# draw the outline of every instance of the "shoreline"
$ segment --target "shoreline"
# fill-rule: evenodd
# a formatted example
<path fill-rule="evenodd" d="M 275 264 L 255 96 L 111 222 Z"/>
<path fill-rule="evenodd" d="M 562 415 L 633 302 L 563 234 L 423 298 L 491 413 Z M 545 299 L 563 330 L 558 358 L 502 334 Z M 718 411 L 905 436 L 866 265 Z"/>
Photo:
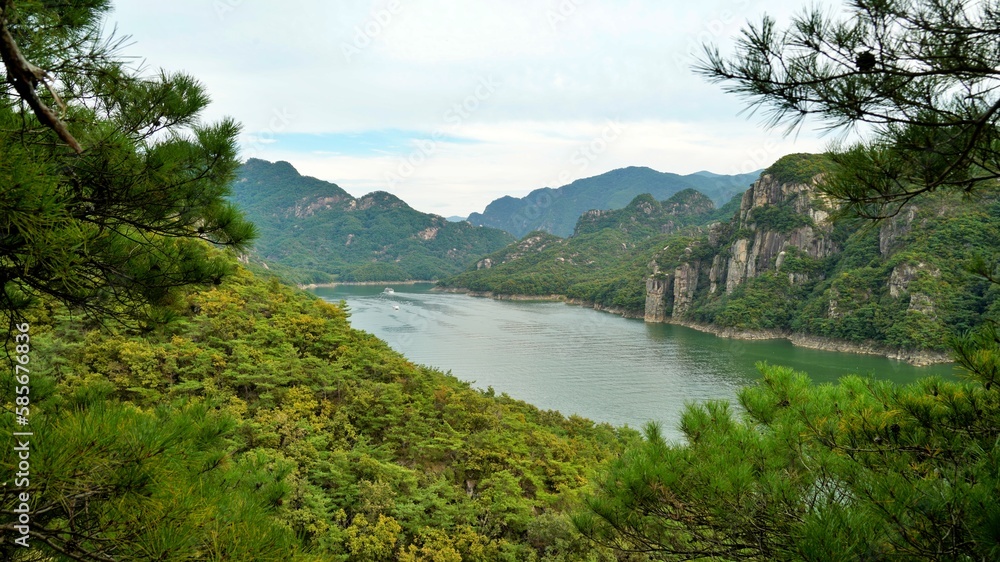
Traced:
<path fill-rule="evenodd" d="M 826 351 L 880 356 L 904 362 L 917 367 L 955 362 L 947 352 L 939 351 L 894 348 L 872 341 L 858 342 L 781 330 L 760 329 L 756 330 L 743 330 L 735 328 L 721 327 L 693 321 L 668 319 L 665 323 L 677 325 L 714 335 L 718 337 L 751 341 L 756 340 L 785 339 L 795 346 Z"/>
<path fill-rule="evenodd" d="M 528 302 L 532 301 L 545 302 L 562 302 L 573 305 L 580 306 L 628 318 L 640 319 L 644 316 L 639 313 L 618 307 L 609 307 L 581 299 L 572 298 L 559 294 L 544 295 L 496 294 L 489 291 L 475 291 L 459 288 L 448 288 L 434 287 L 434 291 L 460 294 L 464 294 L 472 297 L 489 298 L 496 300 L 521 301 Z"/>
<path fill-rule="evenodd" d="M 947 352 L 937 351 L 892 348 L 873 341 L 858 342 L 779 330 L 745 330 L 723 327 L 692 321 L 671 318 L 661 323 L 677 325 L 724 338 L 750 341 L 755 340 L 782 339 L 789 341 L 792 345 L 816 350 L 880 356 L 904 362 L 917 367 L 954 362 Z M 643 319 L 645 314 L 615 307 L 607 307 L 581 299 L 575 299 L 562 295 L 499 295 L 489 291 L 474 291 L 462 288 L 446 288 L 434 287 L 435 291 L 463 294 L 475 297 L 491 298 L 495 300 L 560 302 L 614 314 L 627 318 Z"/>
<path fill-rule="evenodd" d="M 297 284 L 296 287 L 305 290 L 319 288 L 331 288 L 342 285 L 352 286 L 389 285 L 411 285 L 425 283 L 436 283 L 438 280 L 405 280 L 403 281 L 378 281 L 356 282 L 339 282 L 323 283 Z"/>

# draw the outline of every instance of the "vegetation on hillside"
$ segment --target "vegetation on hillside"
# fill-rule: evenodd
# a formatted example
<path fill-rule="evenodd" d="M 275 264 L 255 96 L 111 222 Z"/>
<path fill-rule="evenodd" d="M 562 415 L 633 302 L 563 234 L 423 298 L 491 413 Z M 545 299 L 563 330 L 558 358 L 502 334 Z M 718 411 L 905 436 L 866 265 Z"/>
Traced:
<path fill-rule="evenodd" d="M 869 218 L 895 217 L 904 223 L 888 223 L 889 234 L 912 236 L 912 244 L 892 253 L 888 264 L 877 258 L 883 248 L 894 244 L 863 229 L 843 233 L 856 238 L 815 291 L 828 296 L 829 328 L 854 333 L 883 329 L 894 330 L 909 344 L 947 339 L 966 380 L 949 383 L 930 377 L 906 386 L 851 376 L 834 385 L 814 386 L 804 374 L 761 364 L 762 382 L 740 393 L 741 413 L 718 401 L 689 407 L 681 421 L 687 444 L 665 444 L 654 425 L 647 428 L 645 441 L 625 454 L 606 475 L 601 492 L 589 500 L 590 511 L 577 519 L 578 527 L 598 541 L 626 552 L 652 553 L 658 559 L 833 560 L 992 560 L 1000 557 L 1000 472 L 1000 337 L 996 306 L 1000 274 L 996 261 L 998 109 L 996 31 L 1000 18 L 995 1 L 972 5 L 958 0 L 905 0 L 898 2 L 855 0 L 835 17 L 818 5 L 796 16 L 787 30 L 778 30 L 771 18 L 745 31 L 732 60 L 709 48 L 705 73 L 774 112 L 774 121 L 794 123 L 815 112 L 835 127 L 874 123 L 872 140 L 834 153 L 835 168 L 822 184 L 853 215 Z M 750 317 L 786 301 L 777 275 L 756 278 L 769 286 L 755 295 L 763 302 Z M 886 272 L 891 266 L 890 285 L 910 293 L 905 312 L 882 303 Z M 952 316 L 941 335 L 937 318 Z"/>
<path fill-rule="evenodd" d="M 466 222 L 450 222 L 442 217 L 419 212 L 389 193 L 377 191 L 356 199 L 335 184 L 300 175 L 288 162 L 273 163 L 251 158 L 240 168 L 238 181 L 233 184 L 232 200 L 258 228 L 260 236 L 250 255 L 250 262 L 290 282 L 303 283 L 338 281 L 364 282 L 371 281 L 433 280 L 462 271 L 478 257 L 498 249 L 513 241 L 513 237 L 501 230 L 473 226 Z"/>
<path fill-rule="evenodd" d="M 1000 200 L 988 196 L 969 206 L 961 195 L 927 194 L 916 200 L 907 213 L 880 227 L 845 218 L 835 223 L 832 236 L 839 251 L 820 260 L 792 247 L 785 249 L 780 269 L 774 262 L 727 294 L 723 278 L 721 289 L 711 295 L 708 269 L 716 255 L 725 262 L 736 239 L 753 239 L 753 232 L 738 229 L 736 201 L 728 205 L 726 222 L 716 223 L 721 213 L 698 212 L 677 217 L 663 211 L 673 206 L 640 196 L 623 210 L 589 213 L 580 218 L 575 236 L 544 245 L 544 250 L 519 257 L 515 244 L 490 256 L 492 268 L 477 267 L 443 281 L 441 285 L 500 294 L 565 295 L 641 315 L 645 304 L 645 279 L 653 273 L 649 266 L 654 261 L 661 272 L 672 272 L 685 263 L 701 263 L 694 300 L 683 319 L 743 330 L 765 329 L 794 332 L 858 342 L 876 341 L 888 347 L 921 350 L 945 350 L 950 336 L 977 327 L 1000 314 L 1000 290 L 967 271 L 973 260 L 994 250 L 1000 235 Z M 750 209 L 746 220 L 755 230 L 785 234 L 813 224 L 811 218 L 787 202 Z M 763 173 L 772 177 L 823 170 L 824 156 L 789 155 Z M 662 233 L 667 225 L 678 232 Z"/>
<path fill-rule="evenodd" d="M 4 560 L 30 560 L 33 552 L 55 554 L 58 548 L 86 559 L 173 560 L 192 559 L 301 560 L 576 560 L 603 555 L 573 530 L 569 517 L 597 468 L 637 434 L 539 409 L 489 390 L 483 392 L 431 368 L 413 365 L 373 336 L 349 328 L 347 310 L 273 281 L 265 281 L 242 269 L 220 286 L 187 294 L 176 306 L 176 318 L 162 329 L 145 333 L 102 330 L 66 315 L 57 305 L 34 310 L 31 317 L 32 460 L 32 551 L 11 544 L 11 513 L 17 502 L 11 486 L 0 492 Z M 13 471 L 13 374 L 3 371 L 3 465 Z"/>
<path fill-rule="evenodd" d="M 648 195 L 639 195 L 624 209 L 612 211 L 592 211 L 579 218 L 575 235 L 565 240 L 543 232 L 531 232 L 520 241 L 481 260 L 470 270 L 439 282 L 444 287 L 457 287 L 498 294 L 545 295 L 561 295 L 634 313 L 643 310 L 645 297 L 645 278 L 651 256 L 666 243 L 673 240 L 677 244 L 691 234 L 674 237 L 670 234 L 687 226 L 705 222 L 714 216 L 712 202 L 696 191 L 685 190 L 660 203 Z M 486 258 L 491 263 L 489 268 L 484 267 Z"/>

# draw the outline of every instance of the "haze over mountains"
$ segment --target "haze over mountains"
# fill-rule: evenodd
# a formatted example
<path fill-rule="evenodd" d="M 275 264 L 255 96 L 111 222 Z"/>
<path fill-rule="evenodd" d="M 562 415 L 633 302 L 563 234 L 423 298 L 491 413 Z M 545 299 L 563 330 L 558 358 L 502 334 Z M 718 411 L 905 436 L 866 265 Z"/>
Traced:
<path fill-rule="evenodd" d="M 664 200 L 685 189 L 695 189 L 713 201 L 719 208 L 733 197 L 744 192 L 759 176 L 760 171 L 735 175 L 722 175 L 704 171 L 686 175 L 660 172 L 646 167 L 628 167 L 614 170 L 594 177 L 581 179 L 557 188 L 547 187 L 535 190 L 521 198 L 506 196 L 492 201 L 482 213 L 471 213 L 467 219 L 471 224 L 503 229 L 519 238 L 534 230 L 541 230 L 563 237 L 572 235 L 577 219 L 586 212 L 595 209 L 605 210 L 625 208 L 637 195 L 648 194 L 658 201 Z"/>

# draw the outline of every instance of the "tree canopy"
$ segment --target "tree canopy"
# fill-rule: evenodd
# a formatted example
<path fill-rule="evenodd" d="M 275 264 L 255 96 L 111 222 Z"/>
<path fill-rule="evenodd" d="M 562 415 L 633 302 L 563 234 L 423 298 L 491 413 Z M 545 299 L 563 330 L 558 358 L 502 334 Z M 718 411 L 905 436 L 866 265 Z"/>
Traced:
<path fill-rule="evenodd" d="M 1000 29 L 1000 5 L 994 0 L 973 3 L 966 0 L 852 0 L 847 3 L 848 18 L 833 19 L 818 5 L 800 13 L 782 30 L 771 17 L 746 27 L 738 41 L 736 54 L 728 58 L 711 45 L 696 70 L 733 93 L 747 98 L 752 108 L 769 112 L 769 126 L 788 125 L 790 130 L 812 115 L 831 129 L 857 129 L 863 141 L 833 152 L 839 170 L 828 177 L 824 187 L 830 194 L 847 202 L 847 209 L 870 219 L 895 215 L 903 205 L 920 194 L 941 188 L 969 192 L 995 188 L 1000 172 L 1000 51 L 997 40 Z"/>
<path fill-rule="evenodd" d="M 655 425 L 647 428 L 644 442 L 613 463 L 576 522 L 579 529 L 599 543 L 665 560 L 993 560 L 1000 557 L 1000 511 L 995 500 L 1000 492 L 1000 341 L 994 317 L 980 331 L 952 336 L 953 353 L 964 380 L 952 383 L 929 377 L 904 386 L 877 380 L 877 375 L 847 377 L 835 385 L 812 385 L 807 376 L 782 367 L 759 365 L 763 380 L 739 394 L 739 412 L 723 401 L 689 406 L 681 422 L 685 443 L 666 443 Z M 817 115 L 833 128 L 860 126 L 865 141 L 831 154 L 837 168 L 823 181 L 823 188 L 856 214 L 874 219 L 892 216 L 918 195 L 937 190 L 969 192 L 995 190 L 1000 168 L 998 136 L 1000 53 L 1000 5 L 993 1 L 970 3 L 959 0 L 852 0 L 848 18 L 836 21 L 816 7 L 793 19 L 788 29 L 780 32 L 771 18 L 746 29 L 731 60 L 711 46 L 701 72 L 771 112 L 771 124 L 798 124 L 805 116 Z M 997 290 L 996 269 L 983 257 L 970 267 Z"/>
<path fill-rule="evenodd" d="M 131 67 L 118 53 L 120 41 L 103 33 L 102 20 L 110 9 L 108 0 L 89 0 L 66 3 L 1 1 L 0 11 L 0 165 L 0 311 L 12 325 L 31 300 L 44 295 L 74 307 L 120 320 L 146 320 L 157 305 L 168 303 L 176 288 L 191 284 L 219 282 L 231 266 L 205 243 L 239 248 L 254 236 L 254 230 L 224 198 L 238 164 L 236 140 L 240 127 L 230 119 L 206 125 L 198 116 L 210 101 L 198 81 L 182 73 L 155 73 Z"/>

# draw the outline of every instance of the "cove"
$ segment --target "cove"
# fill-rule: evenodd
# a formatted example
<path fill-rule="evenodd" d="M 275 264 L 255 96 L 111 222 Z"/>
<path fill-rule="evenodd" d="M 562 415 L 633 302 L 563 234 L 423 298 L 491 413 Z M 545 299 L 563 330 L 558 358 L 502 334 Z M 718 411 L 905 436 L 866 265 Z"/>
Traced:
<path fill-rule="evenodd" d="M 566 415 L 576 414 L 596 421 L 639 428 L 649 420 L 662 423 L 666 437 L 679 438 L 678 421 L 686 402 L 723 399 L 735 402 L 737 390 L 759 378 L 755 365 L 759 361 L 789 366 L 807 373 L 815 382 L 833 382 L 847 374 L 866 374 L 904 384 L 929 374 L 955 378 L 954 366 L 949 364 L 919 367 L 877 356 L 832 352 L 796 347 L 783 340 L 748 341 L 722 338 L 681 326 L 649 323 L 559 302 L 505 301 L 432 291 L 433 284 L 319 287 L 311 291 L 330 302 L 347 301 L 352 325 L 382 339 L 413 362 L 439 368 L 482 389 L 489 387 L 545 409 L 557 410 Z"/>

